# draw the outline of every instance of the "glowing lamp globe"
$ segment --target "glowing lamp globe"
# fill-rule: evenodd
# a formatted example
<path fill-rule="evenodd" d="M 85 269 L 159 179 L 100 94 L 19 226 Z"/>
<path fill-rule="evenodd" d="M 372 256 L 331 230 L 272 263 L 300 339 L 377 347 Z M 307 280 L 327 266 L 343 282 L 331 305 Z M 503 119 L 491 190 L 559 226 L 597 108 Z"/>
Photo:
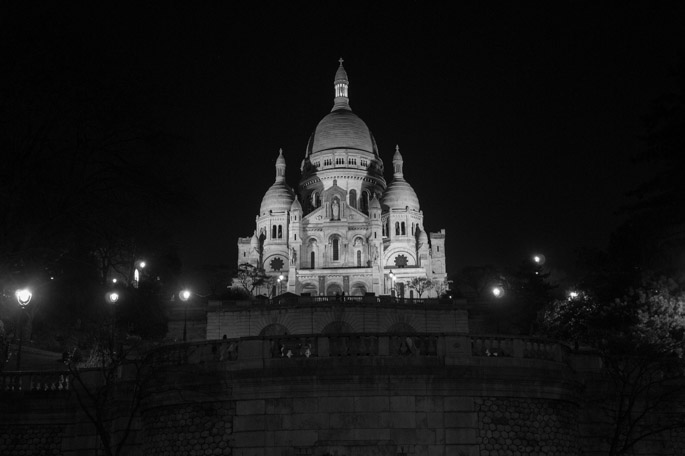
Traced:
<path fill-rule="evenodd" d="M 179 296 L 182 301 L 186 301 L 190 298 L 191 294 L 192 293 L 188 290 L 184 290 L 179 293 Z"/>
<path fill-rule="evenodd" d="M 15 292 L 15 296 L 18 302 L 21 307 L 25 307 L 30 301 L 32 297 L 32 293 L 29 289 L 25 288 L 24 289 L 20 289 Z"/>
<path fill-rule="evenodd" d="M 107 301 L 112 304 L 115 304 L 119 299 L 119 294 L 116 292 L 109 292 L 107 295 Z"/>
<path fill-rule="evenodd" d="M 534 254 L 532 258 L 533 262 L 538 265 L 542 265 L 545 263 L 546 259 L 544 255 L 540 254 Z"/>
<path fill-rule="evenodd" d="M 502 287 L 496 286 L 498 287 L 493 287 L 491 291 L 494 297 L 496 298 L 500 298 L 504 296 L 504 290 Z"/>

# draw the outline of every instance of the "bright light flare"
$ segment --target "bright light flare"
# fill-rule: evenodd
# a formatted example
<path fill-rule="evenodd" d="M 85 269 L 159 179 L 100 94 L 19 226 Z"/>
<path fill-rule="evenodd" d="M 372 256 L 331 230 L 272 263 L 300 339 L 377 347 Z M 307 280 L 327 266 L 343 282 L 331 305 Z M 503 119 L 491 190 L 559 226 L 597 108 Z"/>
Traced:
<path fill-rule="evenodd" d="M 570 300 L 574 299 L 578 297 L 579 297 L 579 293 L 576 291 L 570 291 L 568 294 L 569 301 Z"/>
<path fill-rule="evenodd" d="M 146 267 L 146 262 L 144 261 L 140 261 L 139 264 L 140 268 L 143 269 Z"/>
<path fill-rule="evenodd" d="M 493 287 L 491 291 L 494 297 L 496 298 L 500 298 L 504 296 L 504 290 L 502 287 L 498 286 L 494 287 Z"/>
<path fill-rule="evenodd" d="M 535 264 L 539 265 L 543 265 L 545 263 L 546 259 L 544 255 L 540 254 L 535 254 L 532 256 L 532 260 Z"/>
<path fill-rule="evenodd" d="M 119 295 L 117 292 L 108 292 L 106 297 L 108 302 L 112 304 L 114 304 L 117 302 L 118 302 L 120 296 Z"/>
<path fill-rule="evenodd" d="M 32 292 L 27 288 L 23 288 L 25 289 L 20 289 L 15 291 L 15 296 L 20 306 L 24 307 L 25 306 L 29 303 L 32 297 Z"/>
<path fill-rule="evenodd" d="M 182 290 L 179 294 L 179 296 L 182 301 L 186 301 L 190 298 L 191 294 L 191 291 L 187 290 Z"/>

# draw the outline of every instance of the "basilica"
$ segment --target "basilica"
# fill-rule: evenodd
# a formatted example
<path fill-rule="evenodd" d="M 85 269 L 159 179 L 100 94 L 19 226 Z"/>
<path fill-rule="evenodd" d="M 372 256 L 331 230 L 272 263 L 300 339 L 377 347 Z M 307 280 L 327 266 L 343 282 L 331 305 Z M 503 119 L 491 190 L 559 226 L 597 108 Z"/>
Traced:
<path fill-rule="evenodd" d="M 238 265 L 249 265 L 279 279 L 279 291 L 311 296 L 322 295 L 364 296 L 368 293 L 401 297 L 433 297 L 443 291 L 446 279 L 445 230 L 428 234 L 424 227 L 424 217 L 415 191 L 403 176 L 404 161 L 399 148 L 395 148 L 392 163 L 392 177 L 388 185 L 384 176 L 384 165 L 374 137 L 364 121 L 351 110 L 349 98 L 349 80 L 341 60 L 333 81 L 335 95 L 332 109 L 319 123 L 309 139 L 301 166 L 301 177 L 296 192 L 285 180 L 286 161 L 281 149 L 275 164 L 275 181 L 264 195 L 256 220 L 256 228 L 252 237 L 241 237 L 238 241 Z"/>

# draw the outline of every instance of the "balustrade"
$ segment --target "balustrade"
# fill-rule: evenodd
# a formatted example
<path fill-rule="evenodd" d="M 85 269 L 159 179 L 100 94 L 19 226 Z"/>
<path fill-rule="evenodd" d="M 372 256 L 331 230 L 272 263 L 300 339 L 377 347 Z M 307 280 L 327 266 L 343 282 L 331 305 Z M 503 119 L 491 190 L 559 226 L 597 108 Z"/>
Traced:
<path fill-rule="evenodd" d="M 463 334 L 350 334 L 300 335 L 253 337 L 176 344 L 157 348 L 148 352 L 146 360 L 153 368 L 212 362 L 218 363 L 251 362 L 270 359 L 299 359 L 312 360 L 325 358 L 348 357 L 449 357 L 454 361 L 464 357 L 496 357 L 569 363 L 570 348 L 555 341 L 537 338 L 498 336 L 471 336 Z M 0 375 L 0 392 L 27 392 L 66 391 L 70 389 L 70 378 L 67 372 L 7 372 Z M 469 341 L 471 346 L 470 353 L 458 347 L 468 347 Z"/>
<path fill-rule="evenodd" d="M 10 373 L 0 374 L 0 392 L 36 392 L 59 391 L 68 391 L 70 388 L 70 375 L 66 372 L 16 372 Z"/>

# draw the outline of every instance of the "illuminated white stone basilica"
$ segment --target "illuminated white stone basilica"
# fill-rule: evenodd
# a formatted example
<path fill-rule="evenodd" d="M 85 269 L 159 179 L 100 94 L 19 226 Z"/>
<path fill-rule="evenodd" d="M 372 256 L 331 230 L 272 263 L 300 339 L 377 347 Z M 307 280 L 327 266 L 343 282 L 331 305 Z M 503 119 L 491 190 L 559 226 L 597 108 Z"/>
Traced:
<path fill-rule="evenodd" d="M 445 230 L 428 235 L 424 228 L 424 218 L 416 193 L 403 176 L 403 159 L 398 146 L 393 154 L 393 180 L 387 186 L 383 175 L 384 167 L 374 138 L 366 124 L 350 109 L 348 92 L 349 81 L 341 60 L 334 79 L 335 96 L 332 111 L 321 120 L 309 140 L 301 167 L 301 176 L 297 193 L 285 182 L 286 161 L 281 150 L 276 161 L 276 179 L 263 197 L 253 236 L 238 239 L 239 265 L 248 263 L 272 276 L 287 276 L 287 291 L 298 294 L 359 296 L 371 292 L 377 295 L 391 294 L 403 297 L 420 297 L 406 287 L 415 278 L 427 278 L 439 285 L 421 296 L 434 296 L 442 290 L 446 279 Z"/>

